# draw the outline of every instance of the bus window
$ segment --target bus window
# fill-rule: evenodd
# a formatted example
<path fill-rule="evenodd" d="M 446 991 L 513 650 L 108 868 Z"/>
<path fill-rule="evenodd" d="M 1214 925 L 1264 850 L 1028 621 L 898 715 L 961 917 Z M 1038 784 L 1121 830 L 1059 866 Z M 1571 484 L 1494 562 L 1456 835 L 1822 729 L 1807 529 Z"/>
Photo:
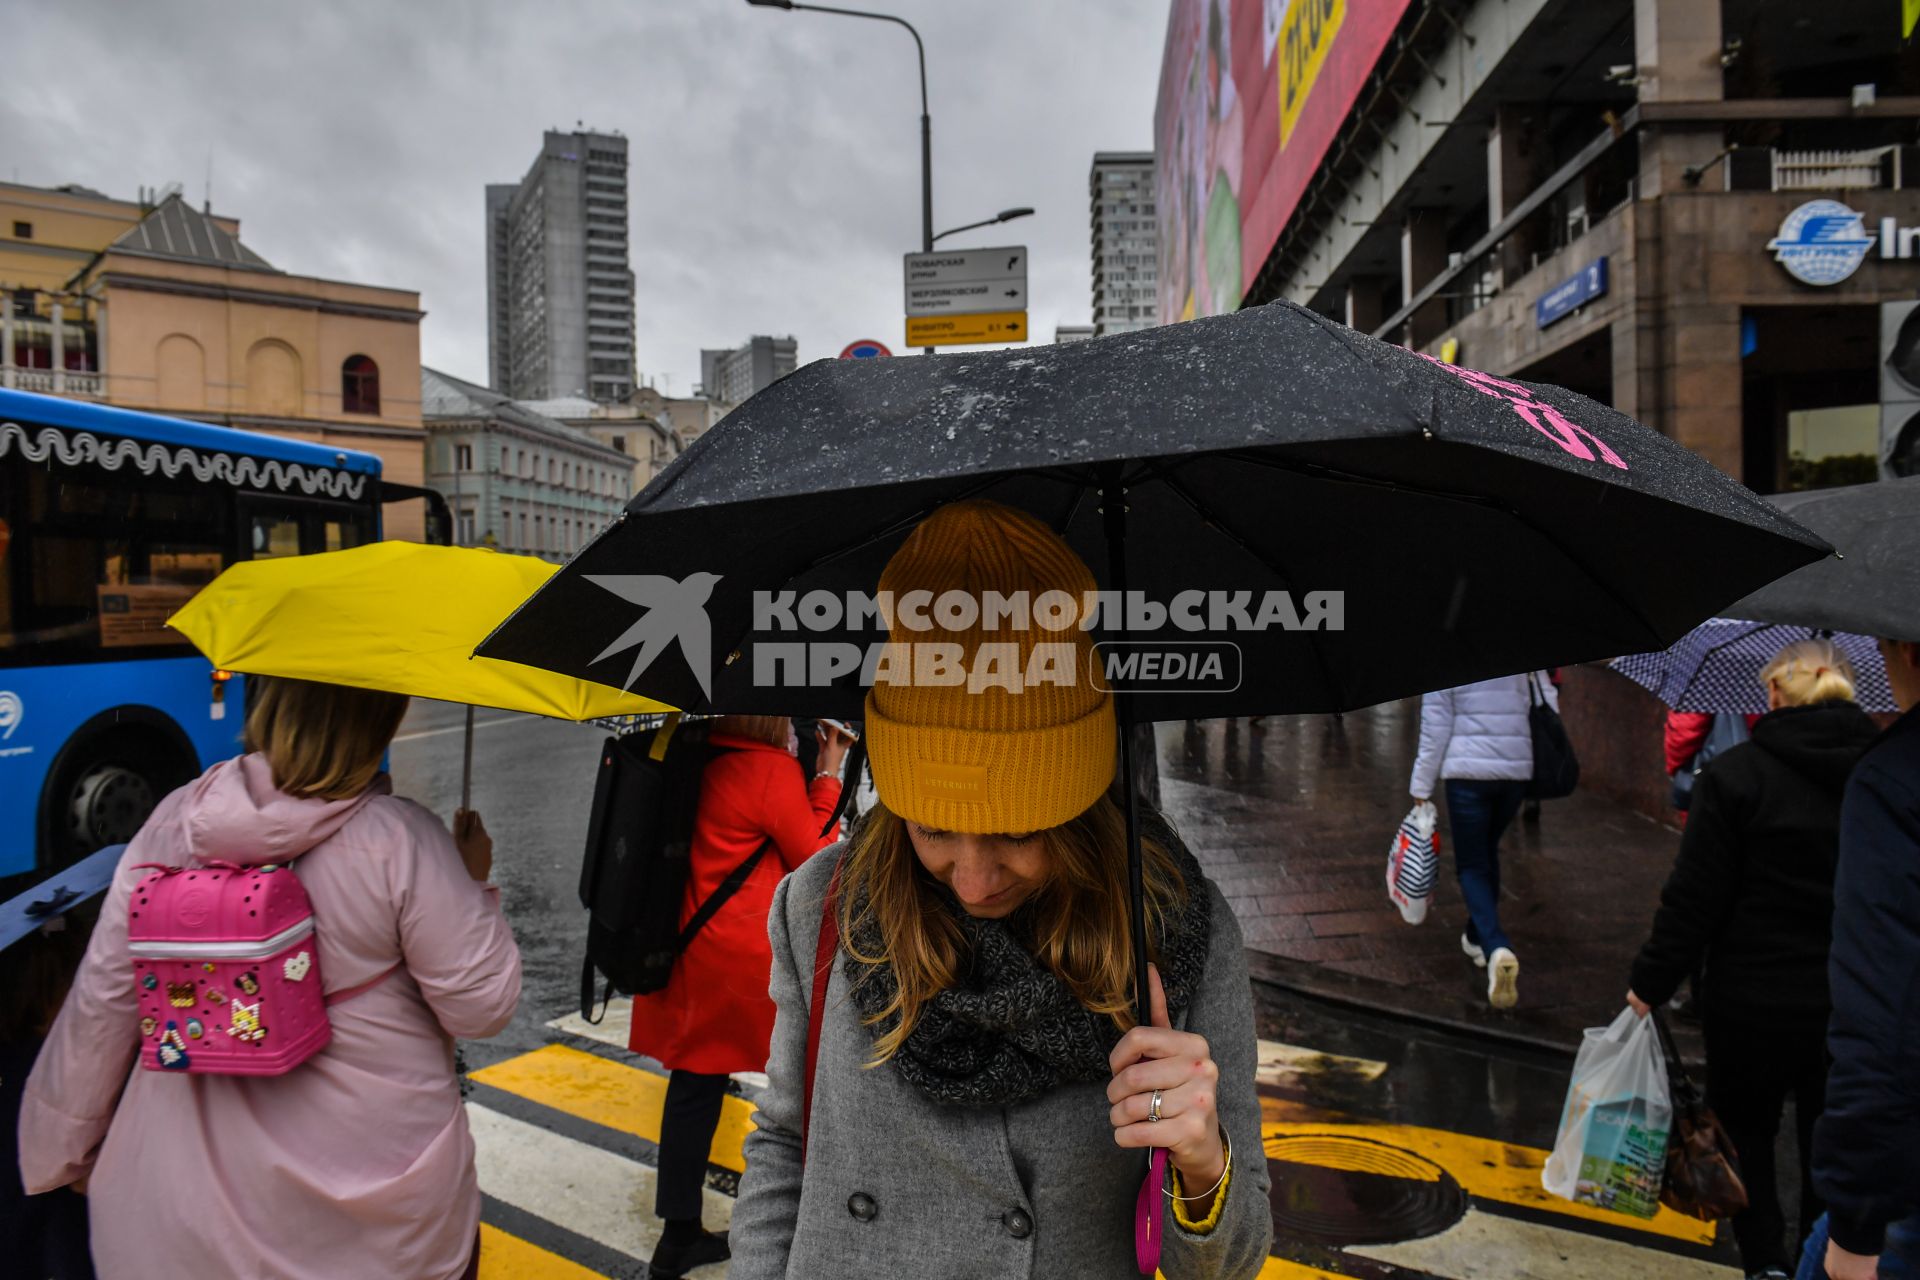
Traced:
<path fill-rule="evenodd" d="M 229 526 L 223 496 L 187 479 L 145 475 L 130 467 L 117 471 L 58 466 L 17 470 L 18 486 L 6 485 L 0 503 L 12 503 L 33 536 L 1 557 L 0 660 L 8 663 L 65 661 L 122 655 L 126 649 L 181 649 L 186 638 L 165 628 L 164 621 L 225 565 Z"/>
<path fill-rule="evenodd" d="M 352 548 L 361 545 L 363 541 L 360 529 L 353 523 L 328 518 L 324 523 L 324 551 L 335 551 Z"/>
<path fill-rule="evenodd" d="M 293 556 L 301 554 L 300 523 L 296 515 L 257 514 L 252 517 L 251 557 L 256 560 Z"/>

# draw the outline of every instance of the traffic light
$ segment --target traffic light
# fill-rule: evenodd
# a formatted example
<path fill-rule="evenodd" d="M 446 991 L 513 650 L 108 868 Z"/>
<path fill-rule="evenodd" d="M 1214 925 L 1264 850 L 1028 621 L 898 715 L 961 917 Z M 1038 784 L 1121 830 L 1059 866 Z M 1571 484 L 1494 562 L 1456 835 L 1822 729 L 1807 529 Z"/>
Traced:
<path fill-rule="evenodd" d="M 1881 425 L 1880 444 L 1883 477 L 1902 477 L 1920 474 L 1920 301 L 1881 303 L 1880 380 Z"/>

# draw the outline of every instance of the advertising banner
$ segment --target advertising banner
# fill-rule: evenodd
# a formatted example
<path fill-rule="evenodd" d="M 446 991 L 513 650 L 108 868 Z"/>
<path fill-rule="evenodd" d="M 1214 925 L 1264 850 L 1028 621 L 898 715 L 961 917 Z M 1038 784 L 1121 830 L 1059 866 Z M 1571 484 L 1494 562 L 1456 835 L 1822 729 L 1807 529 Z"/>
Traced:
<path fill-rule="evenodd" d="M 1235 310 L 1326 155 L 1342 123 L 1410 0 L 1172 0 L 1156 112 L 1159 319 L 1163 323 Z"/>

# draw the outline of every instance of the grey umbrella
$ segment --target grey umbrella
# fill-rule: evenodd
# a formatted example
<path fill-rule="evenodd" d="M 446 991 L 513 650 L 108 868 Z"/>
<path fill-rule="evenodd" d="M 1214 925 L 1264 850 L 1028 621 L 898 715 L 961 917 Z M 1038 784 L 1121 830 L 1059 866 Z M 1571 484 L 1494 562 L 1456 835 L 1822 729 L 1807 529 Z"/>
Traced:
<path fill-rule="evenodd" d="M 1724 617 L 1793 624 L 1920 642 L 1920 476 L 1776 496 L 1768 500 L 1808 529 L 1829 541 L 1840 554 L 1819 559 L 1758 589 L 1720 611 Z"/>

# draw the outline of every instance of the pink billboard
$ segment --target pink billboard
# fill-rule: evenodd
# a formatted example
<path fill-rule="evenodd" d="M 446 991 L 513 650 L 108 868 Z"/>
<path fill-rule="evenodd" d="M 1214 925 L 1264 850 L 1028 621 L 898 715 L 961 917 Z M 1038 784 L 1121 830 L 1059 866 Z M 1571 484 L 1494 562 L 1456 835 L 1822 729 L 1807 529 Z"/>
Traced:
<path fill-rule="evenodd" d="M 1405 11 L 1410 0 L 1172 0 L 1156 110 L 1159 318 L 1162 323 L 1236 310 L 1329 149 L 1339 127 Z"/>

